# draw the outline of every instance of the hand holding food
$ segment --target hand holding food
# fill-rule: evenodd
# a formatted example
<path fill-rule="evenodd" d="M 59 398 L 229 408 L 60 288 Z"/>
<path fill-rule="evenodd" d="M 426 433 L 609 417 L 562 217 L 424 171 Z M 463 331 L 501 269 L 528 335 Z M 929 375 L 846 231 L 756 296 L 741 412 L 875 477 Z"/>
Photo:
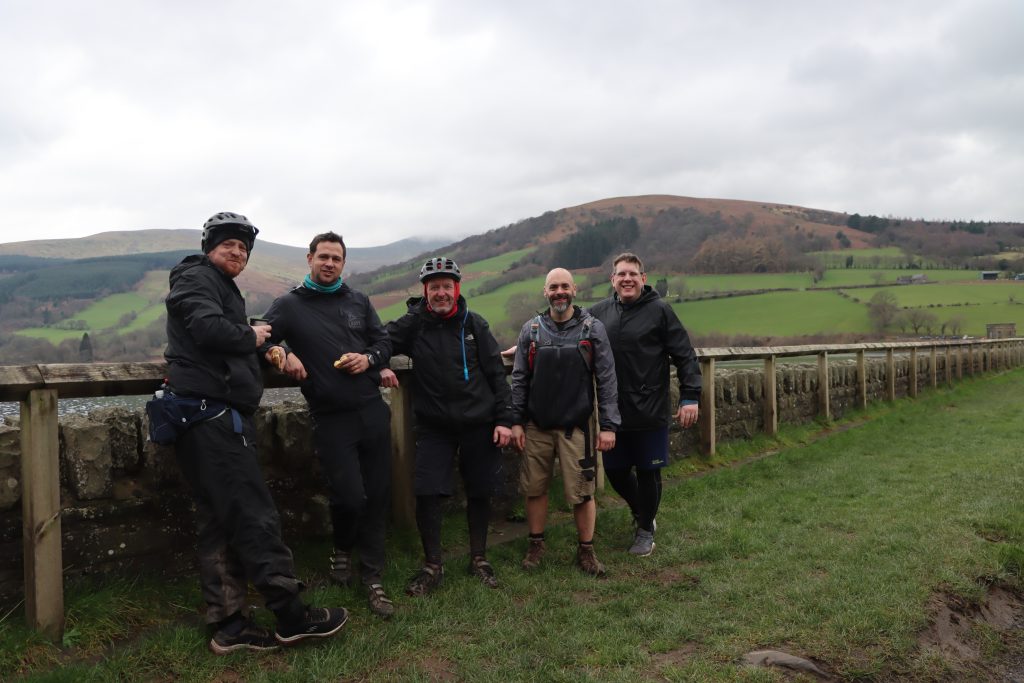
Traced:
<path fill-rule="evenodd" d="M 349 354 L 345 352 L 338 360 L 334 361 L 333 366 L 337 369 L 341 369 L 343 365 L 347 362 L 349 358 Z"/>
<path fill-rule="evenodd" d="M 279 346 L 274 346 L 268 351 L 267 356 L 270 363 L 276 367 L 279 371 L 283 371 L 285 362 L 286 355 L 283 348 Z"/>

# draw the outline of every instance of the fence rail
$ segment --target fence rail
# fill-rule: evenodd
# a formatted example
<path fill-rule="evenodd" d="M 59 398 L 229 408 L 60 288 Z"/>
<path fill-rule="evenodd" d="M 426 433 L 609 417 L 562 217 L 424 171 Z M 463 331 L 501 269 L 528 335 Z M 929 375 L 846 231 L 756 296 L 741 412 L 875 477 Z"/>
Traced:
<path fill-rule="evenodd" d="M 29 626 L 58 640 L 63 634 L 64 621 L 59 472 L 58 398 L 70 398 L 150 394 L 166 375 L 166 364 L 159 362 L 0 366 L 0 401 L 20 401 L 22 497 L 26 621 Z M 865 356 L 869 353 L 886 354 L 887 400 L 896 400 L 895 353 L 909 353 L 908 395 L 917 396 L 919 352 L 930 353 L 930 385 L 938 386 L 937 354 L 944 353 L 944 384 L 963 377 L 965 356 L 970 373 L 974 374 L 976 353 L 981 353 L 982 371 L 1015 367 L 1024 363 L 1024 338 L 997 340 L 939 340 L 931 341 L 763 347 L 698 348 L 697 353 L 704 379 L 699 424 L 701 450 L 712 455 L 716 448 L 715 370 L 717 361 L 762 360 L 764 364 L 764 426 L 769 435 L 778 431 L 776 371 L 778 358 L 808 356 L 818 358 L 818 416 L 830 418 L 829 375 L 830 354 L 856 354 L 859 383 L 859 407 L 866 407 L 868 400 Z M 397 521 L 412 525 L 414 518 L 412 475 L 414 444 L 412 429 L 412 380 L 409 360 L 398 356 L 391 365 L 402 378 L 401 386 L 392 390 L 392 485 L 393 513 Z M 264 375 L 266 387 L 294 386 L 293 380 L 270 371 Z"/>

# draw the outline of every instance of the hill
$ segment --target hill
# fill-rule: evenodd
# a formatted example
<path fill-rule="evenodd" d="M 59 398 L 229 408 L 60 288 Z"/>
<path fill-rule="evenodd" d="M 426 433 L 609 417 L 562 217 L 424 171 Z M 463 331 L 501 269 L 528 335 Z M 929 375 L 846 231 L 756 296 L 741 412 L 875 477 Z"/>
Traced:
<path fill-rule="evenodd" d="M 775 203 L 656 195 L 604 199 L 543 214 L 455 242 L 444 250 L 460 263 L 480 261 L 516 251 L 523 255 L 497 272 L 483 273 L 492 287 L 534 277 L 557 265 L 578 269 L 608 267 L 614 254 L 625 249 L 641 254 L 649 270 L 676 273 L 759 273 L 812 271 L 822 265 L 821 252 L 884 248 L 895 250 L 898 267 L 975 268 L 1012 267 L 1014 259 L 1004 257 L 1024 251 L 1024 224 L 1007 222 L 984 223 L 866 216 Z M 415 261 L 409 261 L 355 276 L 349 281 L 375 295 L 395 295 L 415 288 Z M 872 267 L 858 262 L 852 265 Z"/>
<path fill-rule="evenodd" d="M 547 269 L 559 265 L 574 270 L 583 304 L 607 296 L 610 259 L 620 251 L 631 250 L 644 257 L 651 284 L 661 283 L 699 343 L 755 336 L 777 340 L 907 332 L 984 334 L 984 322 L 1016 322 L 1024 328 L 1024 310 L 1015 289 L 958 291 L 960 286 L 974 284 L 978 270 L 1024 271 L 1024 227 L 1021 223 L 941 221 L 843 213 L 775 203 L 659 195 L 604 199 L 541 214 L 443 246 L 411 239 L 372 249 L 350 249 L 346 282 L 370 295 L 385 321 L 402 314 L 406 297 L 421 290 L 416 276 L 425 251 L 453 256 L 463 269 L 463 290 L 505 344 L 513 339 L 522 320 L 543 303 L 539 292 Z M 157 355 L 162 344 L 161 301 L 166 292 L 167 263 L 144 266 L 142 249 L 195 249 L 199 230 L 145 230 L 99 234 L 87 238 L 0 244 L 0 294 L 15 291 L 14 302 L 0 302 L 0 362 L 76 360 L 88 331 L 97 360 L 128 360 Z M 304 249 L 262 241 L 238 282 L 252 314 L 262 313 L 273 299 L 305 274 Z M 876 330 L 870 312 L 872 291 L 845 292 L 847 288 L 892 286 L 907 269 L 927 269 L 933 281 L 953 282 L 954 291 L 928 287 L 937 299 L 893 293 L 902 314 Z M 34 277 L 33 288 L 65 283 L 59 297 L 33 299 L 23 284 Z M 87 287 L 76 287 L 66 274 L 96 274 Z M 109 278 L 120 272 L 118 283 L 104 286 L 102 259 L 110 259 Z M 126 289 L 129 270 L 140 280 Z M 48 268 L 58 277 L 39 277 Z M 88 265 L 85 256 L 101 260 Z"/>
<path fill-rule="evenodd" d="M 199 251 L 201 231 L 196 229 L 144 229 L 132 231 L 111 231 L 80 238 L 23 241 L 0 243 L 0 255 L 14 255 L 47 259 L 90 258 L 172 251 Z M 426 252 L 442 244 L 440 240 L 406 238 L 383 246 L 364 248 L 349 247 L 346 272 L 355 273 L 370 270 Z M 259 239 L 249 269 L 260 271 L 267 275 L 282 277 L 291 282 L 305 273 L 305 249 Z"/>

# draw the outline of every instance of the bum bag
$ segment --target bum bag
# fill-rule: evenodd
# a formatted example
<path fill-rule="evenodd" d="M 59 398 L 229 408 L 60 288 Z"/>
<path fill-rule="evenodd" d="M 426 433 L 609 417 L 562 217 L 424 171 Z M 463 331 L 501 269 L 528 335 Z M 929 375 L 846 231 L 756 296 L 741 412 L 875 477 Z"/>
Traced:
<path fill-rule="evenodd" d="M 146 404 L 146 411 L 149 421 L 149 440 L 157 444 L 166 445 L 173 443 L 194 424 L 218 417 L 226 411 L 231 413 L 234 433 L 242 434 L 242 420 L 237 410 L 222 402 L 203 399 L 178 396 L 168 390 L 160 389 Z"/>

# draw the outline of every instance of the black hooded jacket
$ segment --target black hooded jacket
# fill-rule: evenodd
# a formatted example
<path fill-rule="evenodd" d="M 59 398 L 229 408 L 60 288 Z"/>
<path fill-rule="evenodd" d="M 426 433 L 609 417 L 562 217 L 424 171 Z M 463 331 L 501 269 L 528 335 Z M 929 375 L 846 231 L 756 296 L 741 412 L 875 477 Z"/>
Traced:
<path fill-rule="evenodd" d="M 702 387 L 700 366 L 686 331 L 673 310 L 650 286 L 645 285 L 638 299 L 630 304 L 622 304 L 616 294 L 590 307 L 590 313 L 604 323 L 615 359 L 619 405 L 622 418 L 621 431 L 645 430 L 669 425 L 669 360 L 676 368 L 681 400 L 699 400 Z"/>
<path fill-rule="evenodd" d="M 380 369 L 390 361 L 392 345 L 368 296 L 343 284 L 335 293 L 323 293 L 299 286 L 275 300 L 265 316 L 272 327 L 272 335 L 261 351 L 284 340 L 289 350 L 296 353 L 309 375 L 299 386 L 313 413 L 357 410 L 372 401 L 380 401 Z M 333 363 L 345 352 L 369 354 L 374 361 L 367 372 L 352 374 L 333 368 Z"/>
<path fill-rule="evenodd" d="M 223 401 L 245 415 L 252 414 L 258 407 L 263 390 L 261 367 L 258 359 L 255 334 L 247 322 L 244 300 L 233 279 L 223 273 L 204 255 L 191 255 L 182 260 L 169 274 L 170 291 L 166 300 L 168 344 L 165 351 L 170 389 L 177 395 Z"/>
<path fill-rule="evenodd" d="M 403 317 L 386 325 L 395 352 L 407 355 L 412 359 L 416 386 L 413 396 L 414 413 L 419 421 L 437 427 L 457 429 L 484 424 L 511 426 L 511 395 L 497 342 L 484 318 L 468 309 L 464 298 L 459 296 L 456 314 L 444 320 L 428 310 L 424 298 L 412 298 L 408 300 L 409 310 Z"/>

